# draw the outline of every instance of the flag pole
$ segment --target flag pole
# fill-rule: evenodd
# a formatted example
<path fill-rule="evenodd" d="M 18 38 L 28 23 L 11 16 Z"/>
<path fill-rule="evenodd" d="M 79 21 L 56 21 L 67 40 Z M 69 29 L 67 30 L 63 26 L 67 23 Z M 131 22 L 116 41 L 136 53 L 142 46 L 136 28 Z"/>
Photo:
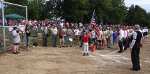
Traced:
<path fill-rule="evenodd" d="M 90 20 L 94 19 L 95 15 L 95 8 L 92 15 L 92 19 Z"/>

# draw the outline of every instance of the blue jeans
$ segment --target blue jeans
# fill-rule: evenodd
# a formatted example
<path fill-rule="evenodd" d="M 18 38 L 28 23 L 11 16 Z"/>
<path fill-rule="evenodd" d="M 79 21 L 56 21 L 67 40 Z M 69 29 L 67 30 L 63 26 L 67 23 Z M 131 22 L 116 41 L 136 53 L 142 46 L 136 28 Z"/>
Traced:
<path fill-rule="evenodd" d="M 27 48 L 29 45 L 29 36 L 25 34 L 25 44 Z"/>

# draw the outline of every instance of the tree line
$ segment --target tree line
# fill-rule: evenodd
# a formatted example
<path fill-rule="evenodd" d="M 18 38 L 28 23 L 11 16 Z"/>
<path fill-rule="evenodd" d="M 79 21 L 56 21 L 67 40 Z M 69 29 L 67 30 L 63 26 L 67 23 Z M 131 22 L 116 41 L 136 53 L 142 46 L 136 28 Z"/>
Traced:
<path fill-rule="evenodd" d="M 126 7 L 124 1 L 125 0 L 51 0 L 47 1 L 43 0 L 5 0 L 14 3 L 22 4 L 23 5 L 27 5 L 28 7 L 29 19 L 35 19 L 42 20 L 47 18 L 49 19 L 58 18 L 62 18 L 70 22 L 78 22 L 89 23 L 91 19 L 93 11 L 95 10 L 96 18 L 95 16 L 96 20 L 97 23 L 110 24 L 129 24 L 133 25 L 136 24 L 140 24 L 143 26 L 149 26 L 150 28 L 150 13 L 146 12 L 143 8 L 137 5 L 131 5 L 131 7 Z M 11 12 L 10 10 L 9 12 Z M 18 10 L 19 12 L 19 9 Z"/>

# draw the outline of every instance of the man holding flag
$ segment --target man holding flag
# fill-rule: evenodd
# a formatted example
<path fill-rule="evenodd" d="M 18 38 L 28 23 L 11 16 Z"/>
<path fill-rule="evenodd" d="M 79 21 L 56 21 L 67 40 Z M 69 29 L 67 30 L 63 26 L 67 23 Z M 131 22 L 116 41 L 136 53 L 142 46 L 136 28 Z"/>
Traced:
<path fill-rule="evenodd" d="M 90 25 L 95 32 L 97 40 L 99 38 L 100 34 L 100 28 L 99 27 L 96 23 L 95 14 L 95 10 L 94 10 L 90 24 Z M 93 45 L 95 46 L 97 44 L 94 43 Z M 95 40 L 96 42 L 96 39 Z M 95 50 L 95 49 L 94 48 L 94 50 Z"/>
<path fill-rule="evenodd" d="M 94 10 L 90 24 L 93 30 L 94 28 L 96 32 L 97 33 L 95 34 L 99 36 L 100 32 L 99 34 L 100 30 L 99 27 L 96 23 L 95 14 L 95 10 Z"/>

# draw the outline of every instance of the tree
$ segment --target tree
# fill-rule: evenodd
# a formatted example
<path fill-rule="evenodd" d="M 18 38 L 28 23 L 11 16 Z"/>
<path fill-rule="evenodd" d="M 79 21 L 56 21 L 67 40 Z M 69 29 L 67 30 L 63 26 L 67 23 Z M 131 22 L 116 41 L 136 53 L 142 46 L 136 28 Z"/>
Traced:
<path fill-rule="evenodd" d="M 150 27 L 150 12 L 148 13 L 147 14 L 147 15 L 148 27 Z"/>
<path fill-rule="evenodd" d="M 63 0 L 50 0 L 46 2 L 44 10 L 45 16 L 46 18 L 59 17 L 62 15 L 62 4 Z"/>
<path fill-rule="evenodd" d="M 110 21 L 114 24 L 124 23 L 126 17 L 127 9 L 125 6 L 124 1 L 125 0 L 112 0 L 112 8 L 109 14 L 110 15 L 110 19 L 108 20 L 112 20 Z"/>
<path fill-rule="evenodd" d="M 146 11 L 144 9 L 137 5 L 134 6 L 133 4 L 129 9 L 128 13 L 127 14 L 126 22 L 130 24 L 141 24 L 143 26 L 148 24 L 147 15 Z"/>
<path fill-rule="evenodd" d="M 126 10 L 125 6 L 123 2 L 123 0 L 117 0 L 117 3 L 116 0 L 64 0 L 63 7 L 63 11 L 64 15 L 63 13 L 64 18 L 71 20 L 79 21 L 82 20 L 90 21 L 92 14 L 95 9 L 96 13 L 97 22 L 103 22 L 122 23 L 124 21 L 125 17 Z M 114 14 L 110 14 L 113 12 L 116 11 L 115 16 Z M 109 21 L 112 19 L 114 19 L 114 21 Z M 119 18 L 119 21 L 116 20 L 118 20 Z M 116 18 L 117 16 L 117 19 Z"/>
<path fill-rule="evenodd" d="M 28 3 L 28 8 L 29 18 L 32 19 L 36 19 L 40 20 L 45 18 L 44 15 L 44 1 L 42 0 L 34 0 L 29 2 Z"/>
<path fill-rule="evenodd" d="M 135 13 L 134 15 L 135 10 L 133 9 L 135 9 L 134 5 L 131 5 L 131 6 L 128 11 L 126 18 L 126 22 L 129 24 L 135 24 L 134 19 L 134 17 Z"/>
<path fill-rule="evenodd" d="M 62 13 L 63 19 L 64 17 L 67 21 L 80 22 L 85 22 L 82 20 L 86 20 L 87 17 L 89 12 L 89 0 L 64 0 L 63 5 L 62 3 L 62 7 L 63 15 Z"/>
<path fill-rule="evenodd" d="M 74 22 L 78 22 L 89 23 L 92 16 L 94 9 L 96 14 L 96 19 L 97 23 L 101 23 L 108 24 L 106 23 L 117 24 L 123 23 L 134 24 L 146 24 L 144 25 L 150 24 L 150 13 L 147 13 L 144 9 L 137 5 L 132 5 L 131 7 L 127 8 L 124 3 L 124 0 L 50 0 L 45 2 L 45 0 L 9 0 L 5 0 L 10 2 L 28 6 L 29 19 L 37 19 L 42 20 L 46 18 L 48 18 L 50 19 L 54 17 L 56 18 L 60 17 L 66 20 L 67 21 Z M 15 9 L 13 7 L 15 6 L 7 6 L 5 13 L 7 14 L 10 13 L 17 13 L 22 15 L 25 14 L 25 10 L 21 10 L 19 7 Z"/>

